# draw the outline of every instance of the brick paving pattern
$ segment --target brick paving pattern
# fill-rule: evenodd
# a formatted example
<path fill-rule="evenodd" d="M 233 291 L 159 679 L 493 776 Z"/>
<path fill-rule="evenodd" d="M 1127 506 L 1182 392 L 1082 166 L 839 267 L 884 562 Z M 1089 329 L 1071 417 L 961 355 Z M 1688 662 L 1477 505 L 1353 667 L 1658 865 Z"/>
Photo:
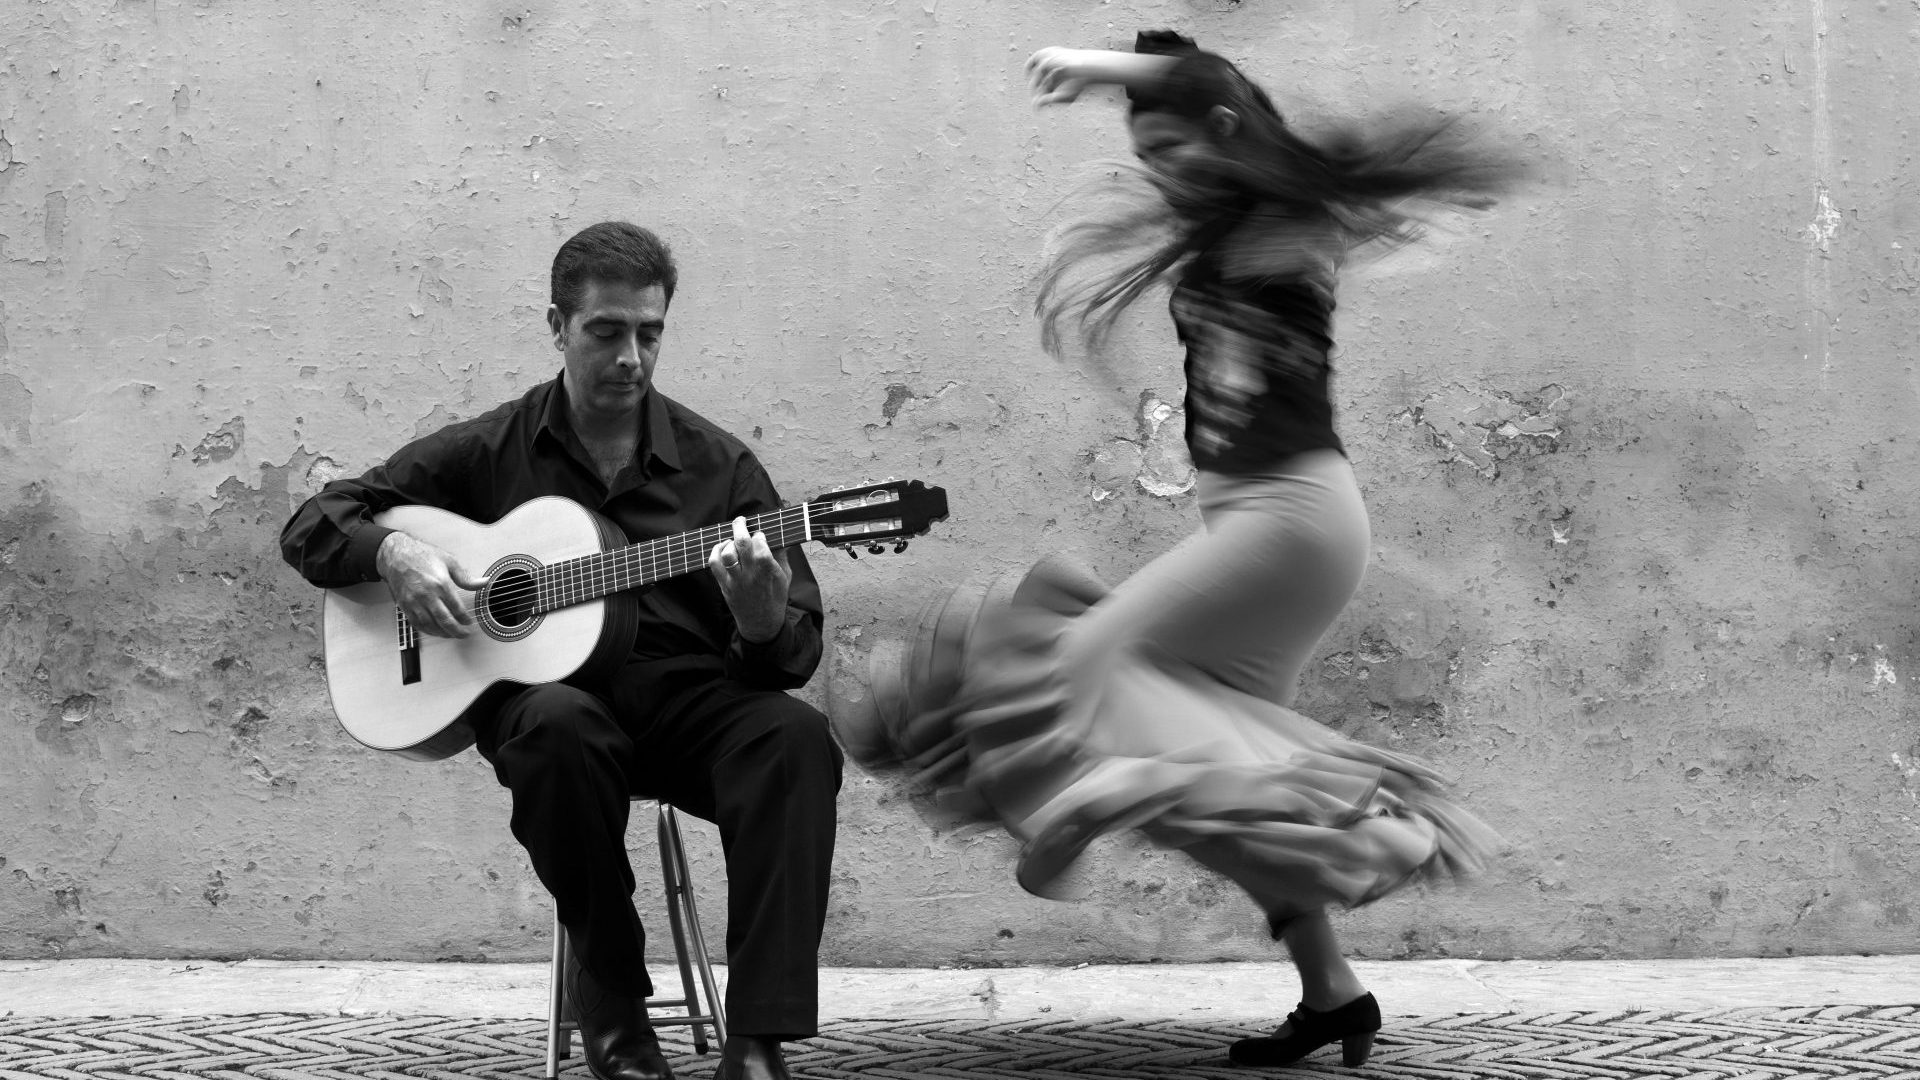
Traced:
<path fill-rule="evenodd" d="M 1242 1070 L 1224 1063 L 1224 1045 L 1247 1031 L 1243 1027 L 1175 1022 L 839 1021 L 824 1037 L 791 1047 L 789 1061 L 798 1078 L 1139 1078 L 1366 1077 L 1381 1080 L 1587 1080 L 1591 1078 L 1920 1078 L 1920 1006 L 1872 1007 L 1829 1006 L 1680 1012 L 1642 1010 L 1464 1015 L 1390 1020 L 1365 1068 L 1349 1071 L 1338 1064 L 1338 1047 L 1328 1047 L 1293 1069 Z M 244 1080 L 364 1080 L 368 1078 L 539 1078 L 543 1065 L 544 1029 L 538 1022 L 462 1018 L 270 1014 L 192 1018 L 0 1018 L 0 1080 Z M 695 1056 L 685 1028 L 661 1032 L 679 1075 L 695 1080 L 711 1077 L 718 1055 Z M 562 1080 L 590 1080 L 578 1054 L 564 1064 Z"/>

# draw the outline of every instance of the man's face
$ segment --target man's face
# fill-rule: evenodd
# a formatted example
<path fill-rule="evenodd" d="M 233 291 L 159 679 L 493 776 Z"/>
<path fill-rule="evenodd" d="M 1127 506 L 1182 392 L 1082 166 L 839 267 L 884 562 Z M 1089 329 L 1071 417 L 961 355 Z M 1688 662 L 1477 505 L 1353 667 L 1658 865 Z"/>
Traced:
<path fill-rule="evenodd" d="M 663 286 L 634 287 L 620 282 L 588 281 L 582 301 L 571 317 L 562 320 L 557 307 L 549 306 L 548 319 L 557 349 L 565 355 L 565 384 L 572 407 L 584 417 L 609 420 L 635 414 L 651 382 L 664 329 L 668 304 Z"/>

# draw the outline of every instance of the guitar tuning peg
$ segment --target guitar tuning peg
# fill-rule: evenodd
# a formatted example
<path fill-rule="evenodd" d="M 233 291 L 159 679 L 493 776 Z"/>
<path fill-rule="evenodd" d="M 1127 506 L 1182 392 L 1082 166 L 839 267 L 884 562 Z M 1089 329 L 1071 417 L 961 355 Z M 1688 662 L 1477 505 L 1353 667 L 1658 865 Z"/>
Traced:
<path fill-rule="evenodd" d="M 879 543 L 873 543 L 868 545 L 868 550 L 870 554 L 882 554 L 885 550 L 884 545 Z"/>
<path fill-rule="evenodd" d="M 850 558 L 857 560 L 859 556 L 857 551 L 853 546 L 849 545 L 844 549 Z"/>
<path fill-rule="evenodd" d="M 896 543 L 893 547 L 893 553 L 902 553 L 908 548 L 908 541 L 903 540 Z"/>

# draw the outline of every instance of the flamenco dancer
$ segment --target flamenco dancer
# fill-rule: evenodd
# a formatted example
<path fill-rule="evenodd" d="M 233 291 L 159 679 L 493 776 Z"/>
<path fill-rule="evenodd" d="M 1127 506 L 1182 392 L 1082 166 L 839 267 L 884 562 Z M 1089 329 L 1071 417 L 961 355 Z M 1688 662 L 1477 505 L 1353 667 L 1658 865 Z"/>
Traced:
<path fill-rule="evenodd" d="M 1158 283 L 1172 287 L 1171 314 L 1185 353 L 1187 431 L 1204 529 L 1112 590 L 1057 557 L 989 590 L 963 589 L 929 611 L 900 666 L 875 658 L 869 710 L 835 715 L 844 745 L 869 767 L 906 766 L 951 809 L 1002 823 L 1024 843 L 1016 873 L 1021 886 L 1043 896 L 1062 892 L 1061 875 L 1096 836 L 1133 827 L 1237 882 L 1260 906 L 1301 976 L 1301 1003 L 1271 1035 L 1235 1041 L 1229 1059 L 1243 1065 L 1282 1066 L 1336 1041 L 1348 1067 L 1364 1063 L 1381 1022 L 1378 1005 L 1343 957 L 1327 912 L 1369 903 L 1413 881 L 1461 874 L 1479 866 L 1495 840 L 1491 831 L 1444 796 L 1440 777 L 1422 761 L 1350 740 L 1288 709 L 1305 661 L 1360 584 L 1369 549 L 1369 520 L 1333 422 L 1328 390 L 1334 279 L 1343 262 L 1414 239 L 1433 211 L 1488 205 L 1519 169 L 1430 115 L 1307 139 L 1287 125 L 1267 95 L 1228 61 L 1171 32 L 1143 32 L 1133 53 L 1045 48 L 1026 65 L 1035 105 L 1070 103 L 1096 83 L 1124 86 L 1136 169 L 1119 196 L 1067 230 L 1040 284 L 1043 342 L 1057 356 L 1070 329 L 1096 354 L 1116 315 Z"/>

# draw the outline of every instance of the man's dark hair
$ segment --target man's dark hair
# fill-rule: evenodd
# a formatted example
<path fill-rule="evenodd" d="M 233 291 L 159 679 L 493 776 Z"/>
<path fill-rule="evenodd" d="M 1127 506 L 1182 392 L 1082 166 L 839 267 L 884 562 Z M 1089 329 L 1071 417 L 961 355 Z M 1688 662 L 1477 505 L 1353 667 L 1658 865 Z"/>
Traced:
<path fill-rule="evenodd" d="M 564 321 L 578 309 L 590 281 L 614 282 L 640 288 L 661 285 L 670 304 L 677 284 L 677 269 L 669 246 L 651 231 L 626 222 L 612 221 L 590 225 L 567 240 L 555 255 L 550 276 L 551 303 L 557 307 Z"/>

